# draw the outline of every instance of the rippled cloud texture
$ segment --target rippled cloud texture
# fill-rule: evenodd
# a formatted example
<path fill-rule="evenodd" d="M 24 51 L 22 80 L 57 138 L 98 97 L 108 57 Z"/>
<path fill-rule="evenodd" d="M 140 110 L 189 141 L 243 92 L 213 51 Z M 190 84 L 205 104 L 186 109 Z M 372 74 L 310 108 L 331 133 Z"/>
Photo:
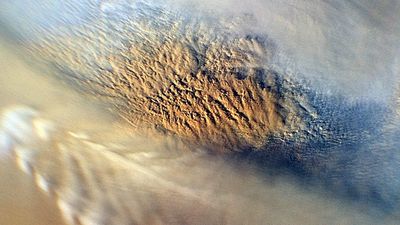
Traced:
<path fill-rule="evenodd" d="M 38 217 L 37 224 L 54 224 L 59 215 L 53 210 L 58 208 L 66 224 L 393 224 L 399 219 L 400 158 L 398 137 L 399 131 L 399 100 L 400 1 L 273 1 L 250 0 L 196 1 L 169 0 L 162 3 L 156 1 L 104 0 L 54 2 L 45 0 L 17 0 L 0 2 L 1 55 L 0 68 L 0 145 L 1 159 L 4 163 L 4 191 L 12 193 L 12 176 L 19 177 L 33 197 L 17 198 L 11 207 L 6 202 L 0 205 L 0 224 L 22 224 L 10 214 L 26 216 L 43 215 L 42 211 L 24 207 L 24 204 L 39 205 L 44 198 L 43 206 L 52 209 L 48 215 Z M 9 162 L 14 162 L 26 177 L 14 171 Z M 35 183 L 41 192 L 32 192 Z"/>

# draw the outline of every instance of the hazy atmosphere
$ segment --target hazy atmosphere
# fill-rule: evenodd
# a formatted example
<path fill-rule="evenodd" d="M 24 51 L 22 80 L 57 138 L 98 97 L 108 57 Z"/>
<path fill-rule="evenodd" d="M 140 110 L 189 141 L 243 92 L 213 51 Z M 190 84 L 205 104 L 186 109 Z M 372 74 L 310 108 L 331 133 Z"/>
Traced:
<path fill-rule="evenodd" d="M 27 224 L 103 225 L 163 224 L 396 224 L 400 217 L 400 144 L 398 140 L 400 120 L 400 1 L 344 1 L 250 0 L 193 1 L 169 0 L 164 2 L 139 0 L 71 0 L 56 3 L 48 0 L 13 0 L 0 3 L 0 224 L 18 225 Z"/>

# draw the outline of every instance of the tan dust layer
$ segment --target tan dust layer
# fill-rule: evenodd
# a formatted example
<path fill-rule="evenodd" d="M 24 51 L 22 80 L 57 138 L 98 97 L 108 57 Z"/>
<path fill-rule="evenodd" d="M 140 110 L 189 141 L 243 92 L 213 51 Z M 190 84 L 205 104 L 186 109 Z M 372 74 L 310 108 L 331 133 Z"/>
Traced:
<path fill-rule="evenodd" d="M 55 204 L 37 188 L 32 184 L 32 179 L 17 169 L 13 162 L 0 159 L 0 218 L 0 224 L 11 225 L 30 225 L 34 224 L 41 225 L 64 225 L 56 204 Z"/>
<path fill-rule="evenodd" d="M 295 92 L 284 93 L 276 87 L 283 84 L 278 82 L 279 75 L 266 66 L 273 51 L 268 48 L 267 41 L 255 36 L 237 36 L 233 38 L 214 38 L 206 31 L 195 32 L 191 30 L 182 36 L 176 35 L 179 25 L 178 21 L 170 30 L 160 30 L 140 24 L 136 35 L 123 42 L 123 46 L 116 47 L 118 42 L 107 38 L 108 34 L 101 29 L 94 29 L 95 25 L 83 28 L 79 27 L 74 33 L 63 37 L 55 37 L 33 46 L 33 52 L 38 52 L 48 61 L 63 72 L 63 77 L 73 81 L 75 86 L 79 86 L 84 90 L 111 103 L 119 115 L 131 123 L 137 131 L 157 131 L 179 137 L 206 147 L 216 147 L 222 151 L 242 149 L 248 147 L 261 147 L 269 135 L 281 136 L 290 132 L 295 133 L 303 127 Z M 116 46 L 110 48 L 110 43 Z"/>
<path fill-rule="evenodd" d="M 223 161 L 197 150 L 190 152 L 177 146 L 174 140 L 132 139 L 128 135 L 129 141 L 124 143 L 111 141 L 103 137 L 98 140 L 84 130 L 76 132 L 62 128 L 42 117 L 40 113 L 26 106 L 17 106 L 8 108 L 0 114 L 0 123 L 1 137 L 9 143 L 0 147 L 3 151 L 15 160 L 20 169 L 31 176 L 32 180 L 22 179 L 26 182 L 35 182 L 42 191 L 57 203 L 67 224 L 82 225 L 105 224 L 109 225 L 154 224 L 277 224 L 326 224 L 334 217 L 337 224 L 367 224 L 365 216 L 347 205 L 331 199 L 322 198 L 318 194 L 305 192 L 288 180 L 278 178 L 266 183 L 256 171 L 250 169 L 245 164 L 230 166 Z M 30 210 L 29 214 L 37 214 L 36 210 Z M 10 208 L 14 210 L 20 213 L 20 208 Z M 26 203 L 37 202 L 34 198 Z M 114 132 L 112 128 L 104 133 Z M 316 214 L 323 207 L 323 212 Z M 95 117 L 93 121 L 99 120 Z"/>

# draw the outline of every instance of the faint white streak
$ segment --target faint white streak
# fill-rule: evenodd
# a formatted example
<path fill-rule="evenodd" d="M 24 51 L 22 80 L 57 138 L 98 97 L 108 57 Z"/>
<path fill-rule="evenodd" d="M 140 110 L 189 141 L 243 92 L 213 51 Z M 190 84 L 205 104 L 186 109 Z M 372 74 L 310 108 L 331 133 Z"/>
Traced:
<path fill-rule="evenodd" d="M 43 139 L 45 141 L 49 141 L 51 137 L 51 133 L 55 131 L 55 126 L 49 121 L 48 121 L 41 119 L 36 119 L 33 121 L 33 125 L 37 134 L 39 138 Z"/>
<path fill-rule="evenodd" d="M 19 141 L 24 142 L 30 142 L 35 134 L 32 126 L 32 122 L 33 118 L 37 115 L 37 112 L 29 108 L 25 107 L 13 107 L 3 113 L 1 119 L 1 123 L 3 127 L 4 131 L 8 132 L 12 136 Z"/>

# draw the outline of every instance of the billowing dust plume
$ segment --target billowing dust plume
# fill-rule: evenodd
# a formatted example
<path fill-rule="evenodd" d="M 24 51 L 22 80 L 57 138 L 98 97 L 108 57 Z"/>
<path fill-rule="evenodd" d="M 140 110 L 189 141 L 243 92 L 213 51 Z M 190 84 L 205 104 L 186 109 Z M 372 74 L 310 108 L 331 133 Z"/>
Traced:
<path fill-rule="evenodd" d="M 245 35 L 235 34 L 227 24 L 221 24 L 216 28 L 207 22 L 188 22 L 181 18 L 172 16 L 167 12 L 141 4 L 136 18 L 114 22 L 105 16 L 86 24 L 66 29 L 65 34 L 61 35 L 50 34 L 41 41 L 30 46 L 34 55 L 38 53 L 61 72 L 61 78 L 72 82 L 85 92 L 114 106 L 113 110 L 130 123 L 136 131 L 142 132 L 146 129 L 150 132 L 158 132 L 178 137 L 197 145 L 224 152 L 250 148 L 258 148 L 266 144 L 267 137 L 272 136 L 286 138 L 292 133 L 299 133 L 304 126 L 302 115 L 308 106 L 307 99 L 296 89 L 296 85 L 290 77 L 279 74 L 268 64 L 274 53 L 274 47 L 271 41 L 256 35 Z M 103 29 L 107 26 L 113 26 L 116 30 Z M 151 10 L 157 10 L 156 17 Z"/>

